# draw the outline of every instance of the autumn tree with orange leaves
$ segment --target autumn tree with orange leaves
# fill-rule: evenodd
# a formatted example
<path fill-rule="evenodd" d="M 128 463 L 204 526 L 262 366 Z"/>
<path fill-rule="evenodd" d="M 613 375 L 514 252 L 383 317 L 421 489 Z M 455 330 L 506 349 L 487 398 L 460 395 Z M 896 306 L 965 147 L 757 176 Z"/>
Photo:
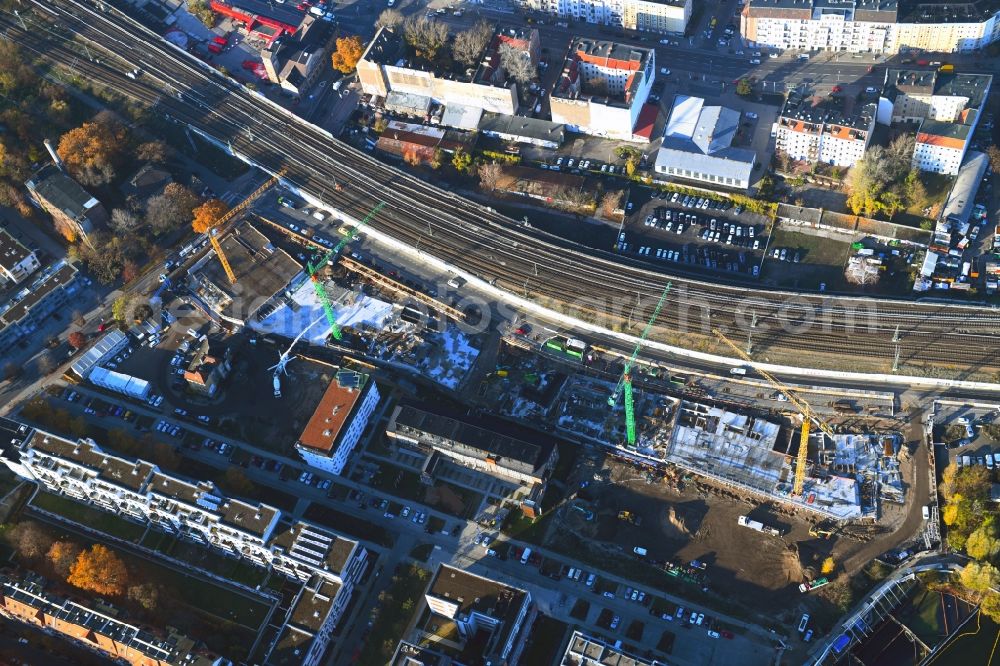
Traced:
<path fill-rule="evenodd" d="M 228 212 L 229 208 L 224 202 L 218 199 L 210 199 L 192 210 L 193 217 L 192 224 L 193 230 L 197 233 L 203 233 L 216 226 L 220 218 Z"/>
<path fill-rule="evenodd" d="M 67 582 L 79 588 L 92 591 L 99 594 L 117 596 L 124 593 L 128 582 L 128 572 L 124 563 L 112 550 L 100 544 L 94 544 L 90 549 L 82 552 L 71 567 Z"/>
<path fill-rule="evenodd" d="M 60 139 L 57 152 L 72 175 L 84 185 L 103 185 L 114 179 L 116 166 L 119 166 L 125 153 L 129 146 L 129 139 L 126 127 L 111 115 L 101 113 L 95 119 L 65 133 Z"/>
<path fill-rule="evenodd" d="M 77 543 L 70 541 L 55 541 L 48 550 L 46 556 L 56 572 L 63 577 L 68 577 L 72 568 L 82 551 L 82 547 Z"/>
<path fill-rule="evenodd" d="M 348 75 L 354 70 L 364 51 L 364 45 L 359 36 L 354 35 L 347 37 L 337 38 L 336 43 L 336 50 L 332 55 L 332 67 L 336 70 Z"/>

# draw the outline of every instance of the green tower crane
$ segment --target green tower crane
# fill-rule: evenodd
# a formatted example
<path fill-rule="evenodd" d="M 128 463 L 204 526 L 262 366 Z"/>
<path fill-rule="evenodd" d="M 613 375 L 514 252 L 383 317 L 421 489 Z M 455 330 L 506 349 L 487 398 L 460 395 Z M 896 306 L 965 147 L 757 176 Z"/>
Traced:
<path fill-rule="evenodd" d="M 614 391 L 608 400 L 609 406 L 614 407 L 617 403 L 620 396 L 624 395 L 624 403 L 626 419 L 627 442 L 629 447 L 634 447 L 636 443 L 636 429 L 631 375 L 631 371 L 643 344 L 647 338 L 665 302 L 672 283 L 668 283 L 663 291 L 657 304 L 638 341 L 631 356 L 624 367 L 622 375 L 618 382 Z"/>
<path fill-rule="evenodd" d="M 363 227 L 385 206 L 385 202 L 379 202 L 366 216 L 360 223 L 353 227 L 337 245 L 323 256 L 317 264 L 307 263 L 307 270 L 314 287 L 316 295 L 322 306 L 334 338 L 338 340 L 342 340 L 342 332 L 336 321 L 336 314 L 328 295 L 318 276 L 319 269 L 335 258 L 345 245 L 355 238 Z"/>

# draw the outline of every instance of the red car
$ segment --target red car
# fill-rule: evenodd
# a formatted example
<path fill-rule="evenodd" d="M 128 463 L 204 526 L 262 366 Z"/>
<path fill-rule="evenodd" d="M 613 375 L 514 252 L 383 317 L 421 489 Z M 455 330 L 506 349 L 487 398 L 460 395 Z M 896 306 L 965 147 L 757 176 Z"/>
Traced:
<path fill-rule="evenodd" d="M 207 46 L 208 51 L 214 54 L 221 54 L 223 50 L 222 47 L 217 44 L 212 43 Z"/>
<path fill-rule="evenodd" d="M 226 45 L 228 41 L 226 37 L 219 36 L 215 36 L 212 41 L 216 44 L 218 44 L 222 46 Z"/>
<path fill-rule="evenodd" d="M 102 323 L 98 326 L 98 332 L 104 332 L 106 329 L 108 324 Z"/>
<path fill-rule="evenodd" d="M 835 85 L 832 90 L 833 93 L 841 93 L 843 89 L 840 85 Z"/>

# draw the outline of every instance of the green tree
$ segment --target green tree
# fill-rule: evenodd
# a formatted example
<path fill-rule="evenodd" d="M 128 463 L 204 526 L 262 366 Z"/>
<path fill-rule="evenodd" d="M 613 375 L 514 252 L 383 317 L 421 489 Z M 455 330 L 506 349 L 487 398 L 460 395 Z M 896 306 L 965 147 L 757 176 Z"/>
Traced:
<path fill-rule="evenodd" d="M 472 165 L 472 156 L 463 149 L 459 148 L 455 150 L 452 159 L 452 166 L 460 173 L 466 173 Z"/>
<path fill-rule="evenodd" d="M 187 0 L 187 10 L 198 19 L 207 27 L 211 29 L 215 26 L 216 18 L 216 14 L 210 7 L 206 0 Z"/>
<path fill-rule="evenodd" d="M 1000 577 L 1000 572 L 992 565 L 988 563 L 974 561 L 967 564 L 962 570 L 960 574 L 960 581 L 963 586 L 970 590 L 982 593 L 987 592 L 992 588 L 996 588 Z"/>
<path fill-rule="evenodd" d="M 125 293 L 117 297 L 112 304 L 112 316 L 116 321 L 125 322 L 131 313 L 131 309 L 133 298 L 130 294 Z"/>
<path fill-rule="evenodd" d="M 736 88 L 736 94 L 740 96 L 746 97 L 752 95 L 752 85 L 749 80 L 745 78 L 742 78 L 738 80 Z"/>
<path fill-rule="evenodd" d="M 966 553 L 971 557 L 977 560 L 992 560 L 1000 551 L 1000 539 L 998 535 L 994 517 L 990 515 L 983 523 L 970 534 L 966 542 Z"/>

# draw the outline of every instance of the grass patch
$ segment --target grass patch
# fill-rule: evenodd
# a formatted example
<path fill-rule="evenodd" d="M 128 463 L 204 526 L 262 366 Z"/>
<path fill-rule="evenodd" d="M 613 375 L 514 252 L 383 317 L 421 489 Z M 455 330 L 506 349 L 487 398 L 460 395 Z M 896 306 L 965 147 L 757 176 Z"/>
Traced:
<path fill-rule="evenodd" d="M 60 496 L 45 492 L 41 492 L 32 500 L 32 505 L 39 508 L 64 517 L 74 523 L 86 526 L 112 536 L 132 542 L 138 541 L 146 531 L 145 527 L 118 517 L 110 513 L 99 510 Z"/>
<path fill-rule="evenodd" d="M 193 577 L 169 568 L 149 563 L 147 568 L 156 570 L 154 579 L 160 584 L 171 589 L 183 602 L 197 610 L 256 631 L 267 617 L 268 606 L 237 592 L 212 583 L 204 579 Z"/>
<path fill-rule="evenodd" d="M 420 600 L 430 579 L 431 573 L 415 564 L 398 567 L 393 575 L 391 584 L 380 597 L 382 604 L 373 611 L 373 622 L 370 634 L 360 653 L 358 663 L 367 664 L 383 664 L 388 662 L 399 640 L 404 633 L 419 605 Z"/>
<path fill-rule="evenodd" d="M 409 556 L 414 559 L 421 562 L 426 562 L 434 548 L 433 544 L 426 543 L 428 544 L 421 544 L 415 547 L 410 551 Z"/>
<path fill-rule="evenodd" d="M 505 519 L 500 532 L 515 539 L 539 545 L 544 545 L 544 537 L 548 520 L 552 513 L 546 514 L 539 518 L 533 519 L 526 517 L 519 511 L 511 511 Z"/>
<path fill-rule="evenodd" d="M 442 519 L 438 517 L 434 516 L 430 516 L 428 520 L 428 528 L 431 533 L 440 533 L 446 527 L 446 522 Z"/>
<path fill-rule="evenodd" d="M 527 644 L 522 654 L 523 664 L 551 664 L 555 663 L 557 653 L 563 643 L 568 625 L 551 617 L 539 614 L 534 624 Z"/>
<path fill-rule="evenodd" d="M 304 511 L 304 518 L 329 527 L 359 539 L 366 540 L 387 547 L 391 547 L 396 539 L 386 530 L 369 522 L 330 508 L 313 503 Z"/>
<path fill-rule="evenodd" d="M 590 603 L 581 598 L 576 601 L 570 613 L 570 616 L 582 622 L 585 621 L 590 609 Z"/>
<path fill-rule="evenodd" d="M 373 475 L 370 483 L 372 487 L 395 496 L 419 502 L 423 502 L 426 486 L 421 482 L 419 474 L 401 467 L 380 461 L 376 463 L 379 471 Z"/>

